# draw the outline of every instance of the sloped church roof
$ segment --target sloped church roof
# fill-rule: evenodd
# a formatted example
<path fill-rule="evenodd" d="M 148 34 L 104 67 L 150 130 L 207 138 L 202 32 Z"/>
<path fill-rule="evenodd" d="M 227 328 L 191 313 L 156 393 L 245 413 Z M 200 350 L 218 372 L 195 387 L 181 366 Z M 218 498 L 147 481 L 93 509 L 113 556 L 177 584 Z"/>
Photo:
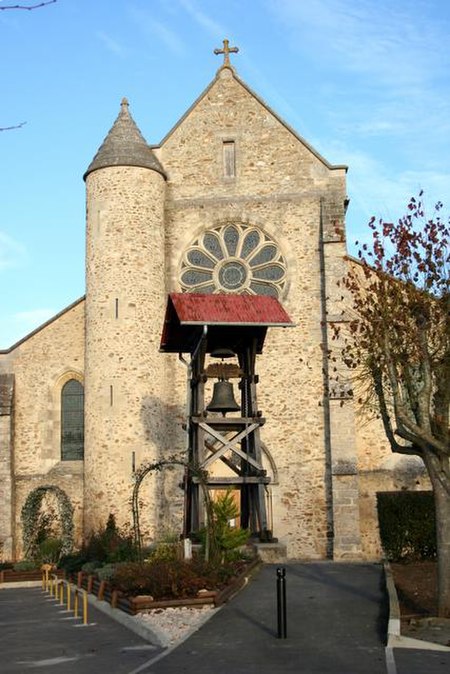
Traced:
<path fill-rule="evenodd" d="M 152 169 L 160 173 L 166 178 L 163 168 L 150 147 L 145 140 L 130 113 L 128 109 L 128 99 L 122 98 L 121 109 L 114 123 L 84 175 L 84 179 L 92 172 L 98 169 L 113 166 L 135 166 Z"/>

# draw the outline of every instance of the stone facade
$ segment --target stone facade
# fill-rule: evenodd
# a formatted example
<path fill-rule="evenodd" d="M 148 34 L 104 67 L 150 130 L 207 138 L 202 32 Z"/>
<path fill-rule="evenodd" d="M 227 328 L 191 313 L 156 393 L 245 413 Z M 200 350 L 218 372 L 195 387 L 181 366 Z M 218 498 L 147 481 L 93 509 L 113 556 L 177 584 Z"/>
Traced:
<path fill-rule="evenodd" d="M 353 400 L 339 394 L 328 396 L 326 350 L 330 337 L 329 322 L 342 320 L 342 301 L 336 284 L 346 270 L 345 247 L 346 167 L 330 165 L 257 97 L 235 74 L 234 69 L 224 64 L 211 84 L 157 148 L 146 144 L 123 102 L 121 113 L 86 173 L 87 217 L 86 296 L 0 356 L 0 373 L 15 395 L 0 410 L 1 497 L 0 534 L 7 556 L 21 556 L 21 510 L 28 493 L 38 486 L 56 484 L 66 492 L 74 505 L 77 541 L 104 523 L 112 511 L 121 525 L 131 521 L 130 501 L 134 465 L 163 459 L 186 448 L 186 438 L 182 428 L 186 402 L 186 370 L 175 356 L 158 353 L 167 293 L 180 291 L 180 275 L 187 248 L 204 232 L 232 223 L 253 228 L 276 245 L 284 265 L 285 280 L 280 298 L 296 327 L 270 331 L 257 367 L 259 406 L 267 420 L 262 432 L 270 484 L 266 493 L 273 534 L 286 545 L 289 558 L 377 558 L 380 554 L 374 498 L 377 490 L 424 487 L 422 466 L 393 463 L 380 424 L 363 425 Z M 183 505 L 179 471 L 148 477 L 143 492 L 143 530 L 148 540 L 180 527 Z M 61 389 L 69 379 L 77 379 L 85 386 L 85 428 L 84 461 L 61 461 Z"/>

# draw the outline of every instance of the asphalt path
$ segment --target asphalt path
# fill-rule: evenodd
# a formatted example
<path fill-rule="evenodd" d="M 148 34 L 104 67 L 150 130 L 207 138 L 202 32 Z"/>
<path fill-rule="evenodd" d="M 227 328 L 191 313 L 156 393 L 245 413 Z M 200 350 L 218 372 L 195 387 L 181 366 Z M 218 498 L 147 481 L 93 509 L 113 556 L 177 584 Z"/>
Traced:
<path fill-rule="evenodd" d="M 36 672 L 47 674 L 245 674 L 450 674 L 450 653 L 418 649 L 386 647 L 388 604 L 382 565 L 362 563 L 311 562 L 286 564 L 286 638 L 278 638 L 277 605 L 277 565 L 265 565 L 247 586 L 197 631 L 175 648 L 164 650 L 150 634 L 143 638 L 89 604 L 89 624 L 84 626 L 40 588 L 0 590 L 0 674 L 12 674 Z"/>
<path fill-rule="evenodd" d="M 28 674 L 32 672 L 60 674 L 129 674 L 162 651 L 160 647 L 138 636 L 125 627 L 90 605 L 88 609 L 88 624 L 84 626 L 81 619 L 74 619 L 72 614 L 65 611 L 62 605 L 39 588 L 16 588 L 0 590 L 0 674 Z"/>

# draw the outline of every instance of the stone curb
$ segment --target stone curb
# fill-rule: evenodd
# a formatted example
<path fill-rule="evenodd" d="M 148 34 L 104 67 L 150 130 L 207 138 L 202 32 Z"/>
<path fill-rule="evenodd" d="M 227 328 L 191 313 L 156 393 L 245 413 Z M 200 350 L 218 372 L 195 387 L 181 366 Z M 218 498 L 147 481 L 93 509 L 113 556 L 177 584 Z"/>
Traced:
<path fill-rule="evenodd" d="M 6 589 L 25 588 L 42 587 L 42 580 L 37 580 L 33 581 L 28 581 L 10 582 L 6 582 L 0 583 L 0 590 Z"/>

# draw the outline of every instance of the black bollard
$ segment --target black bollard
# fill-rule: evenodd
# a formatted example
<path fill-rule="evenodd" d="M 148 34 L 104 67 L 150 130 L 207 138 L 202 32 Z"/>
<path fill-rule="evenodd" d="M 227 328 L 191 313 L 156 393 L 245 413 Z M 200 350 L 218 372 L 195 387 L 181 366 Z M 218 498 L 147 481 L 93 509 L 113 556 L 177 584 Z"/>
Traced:
<path fill-rule="evenodd" d="M 278 638 L 286 639 L 287 637 L 286 601 L 286 570 L 283 566 L 282 568 L 277 568 L 277 608 L 278 630 Z"/>

